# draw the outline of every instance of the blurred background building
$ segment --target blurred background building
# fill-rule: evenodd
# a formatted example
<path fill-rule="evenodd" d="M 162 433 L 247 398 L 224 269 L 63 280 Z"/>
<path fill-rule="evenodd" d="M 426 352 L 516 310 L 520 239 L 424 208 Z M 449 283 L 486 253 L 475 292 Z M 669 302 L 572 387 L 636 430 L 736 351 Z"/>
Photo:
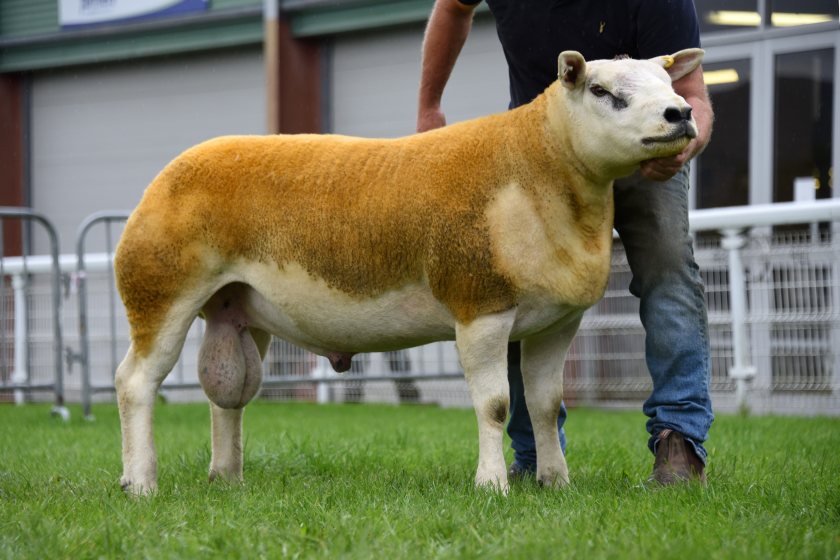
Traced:
<path fill-rule="evenodd" d="M 59 232 L 62 253 L 73 253 L 78 225 L 91 213 L 108 209 L 131 210 L 147 185 L 166 163 L 190 146 L 217 135 L 322 132 L 378 137 L 402 136 L 414 132 L 422 37 L 433 0 L 0 0 L 0 206 L 28 206 L 52 219 Z M 840 29 L 837 0 L 696 0 L 706 58 L 703 66 L 717 116 L 713 141 L 692 167 L 691 207 L 696 209 L 835 198 L 831 172 L 840 158 L 837 78 L 840 73 Z M 482 5 L 443 98 L 449 123 L 507 109 L 507 70 L 490 12 Z M 822 365 L 804 377 L 814 391 L 836 393 L 840 376 L 834 354 L 838 336 L 835 305 L 827 311 L 822 304 L 807 304 L 820 328 L 791 336 L 806 346 L 807 359 Z M 47 253 L 46 238 L 37 230 L 30 236 L 8 229 L 3 254 Z M 818 295 L 838 292 L 830 252 L 825 264 L 805 266 Z M 648 382 L 639 348 L 642 334 L 636 331 L 631 354 L 612 352 L 615 367 L 631 363 L 641 388 Z M 629 271 L 620 260 L 603 308 L 608 316 L 618 304 L 632 318 L 632 302 L 609 304 L 613 290 L 625 297 Z M 706 269 L 711 314 L 728 312 L 727 303 L 715 304 L 716 287 L 726 283 L 725 269 Z M 771 287 L 765 300 L 778 313 L 799 309 L 800 299 L 785 300 Z M 727 385 L 728 342 L 718 344 L 716 376 L 721 389 Z M 781 265 L 773 264 L 767 282 L 792 282 Z M 785 368 L 787 342 L 764 369 Z M 398 364 L 400 372 L 411 367 L 403 356 L 374 358 L 375 362 Z M 609 324 L 593 335 L 593 342 L 612 336 Z M 310 357 L 283 370 L 312 369 Z M 93 239 L 87 250 L 102 250 L 105 241 Z M 414 388 L 404 385 L 399 394 L 417 394 Z M 769 380 L 767 390 L 785 388 Z M 776 339 L 767 326 L 765 340 Z M 581 353 L 599 352 L 589 345 Z"/>
<path fill-rule="evenodd" d="M 80 221 L 91 212 L 108 208 L 132 208 L 156 172 L 183 149 L 215 135 L 278 132 L 330 132 L 366 136 L 398 136 L 414 132 L 421 40 L 432 0 L 281 0 L 276 4 L 245 0 L 0 0 L 0 204 L 30 206 L 54 219 L 68 252 Z M 705 71 L 717 115 L 714 141 L 695 166 L 692 205 L 702 208 L 832 197 L 832 163 L 838 160 L 836 100 L 840 33 L 836 0 L 696 0 L 706 54 Z M 444 108 L 451 122 L 506 109 L 508 99 L 506 68 L 489 11 L 482 9 L 444 97 Z M 121 5 L 145 5 L 150 13 L 125 12 Z"/>

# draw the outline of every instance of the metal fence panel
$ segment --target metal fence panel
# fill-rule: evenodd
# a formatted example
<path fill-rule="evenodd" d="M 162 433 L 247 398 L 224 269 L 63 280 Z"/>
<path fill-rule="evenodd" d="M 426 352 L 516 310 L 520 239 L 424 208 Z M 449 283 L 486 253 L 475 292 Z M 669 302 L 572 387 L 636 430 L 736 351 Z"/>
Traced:
<path fill-rule="evenodd" d="M 25 208 L 0 207 L 0 400 L 12 399 L 17 403 L 41 398 L 45 391 L 52 392 L 54 405 L 53 413 L 67 419 L 69 415 L 64 405 L 63 343 L 61 281 L 58 250 L 58 236 L 52 223 L 42 215 Z M 27 256 L 28 242 L 33 225 L 45 232 L 50 244 L 50 256 L 37 261 Z M 10 253 L 21 256 L 5 257 Z"/>
<path fill-rule="evenodd" d="M 743 266 L 745 305 L 744 329 L 745 363 L 755 369 L 755 378 L 736 380 L 731 376 L 736 355 L 733 326 L 733 272 L 725 235 L 703 232 L 696 237 L 695 254 L 705 285 L 709 316 L 711 356 L 711 386 L 717 410 L 737 409 L 737 387 L 746 387 L 750 407 L 757 412 L 840 414 L 840 310 L 835 302 L 840 295 L 840 235 L 824 226 L 816 232 L 809 227 L 774 232 L 762 227 L 742 236 L 733 210 L 721 213 L 730 221 L 717 226 L 741 239 L 738 253 Z M 346 402 L 436 403 L 446 406 L 468 406 L 470 401 L 453 342 L 443 342 L 397 352 L 356 356 L 351 370 L 344 375 L 335 375 L 327 361 L 275 338 L 265 359 L 262 398 Z M 569 404 L 638 407 L 650 393 L 651 383 L 645 362 L 644 333 L 638 315 L 638 300 L 627 291 L 632 276 L 620 243 L 616 242 L 606 296 L 585 314 L 580 330 L 570 350 L 565 369 L 566 398 Z M 110 255 L 87 255 L 88 264 L 68 285 L 70 295 L 86 289 L 86 328 L 69 328 L 80 314 L 76 296 L 68 300 L 66 321 L 69 347 L 80 348 L 79 331 L 87 334 L 92 393 L 112 392 L 115 367 L 128 348 L 128 328 L 121 302 L 115 296 Z M 197 356 L 204 324 L 198 319 L 191 329 L 180 361 L 161 388 L 171 398 L 201 397 L 197 376 Z M 44 290 L 31 300 L 29 344 L 40 349 L 51 338 Z M 71 396 L 84 392 L 75 366 L 67 379 Z M 116 242 L 121 225 L 108 234 Z M 98 226 L 89 228 L 92 233 L 103 234 Z M 36 281 L 29 290 L 43 290 Z M 749 217 L 760 226 L 762 218 Z"/>

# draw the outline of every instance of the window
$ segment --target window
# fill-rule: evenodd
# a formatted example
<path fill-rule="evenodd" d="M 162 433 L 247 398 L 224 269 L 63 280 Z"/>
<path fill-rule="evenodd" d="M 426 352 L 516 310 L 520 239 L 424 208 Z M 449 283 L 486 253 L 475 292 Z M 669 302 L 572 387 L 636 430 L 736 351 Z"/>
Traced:
<path fill-rule="evenodd" d="M 766 0 L 766 13 L 770 15 L 764 18 L 759 11 L 757 0 L 697 0 L 696 5 L 702 33 L 758 29 L 762 27 L 789 27 L 815 24 L 838 20 L 838 0 Z"/>
<path fill-rule="evenodd" d="M 817 50 L 776 55 L 775 62 L 774 202 L 830 198 L 832 186 L 831 177 L 833 96 L 834 78 L 833 73 L 834 49 Z"/>
<path fill-rule="evenodd" d="M 700 23 L 700 29 L 702 34 L 714 32 L 756 29 L 761 25 L 761 17 L 758 11 L 757 0 L 697 0 L 696 6 Z"/>
<path fill-rule="evenodd" d="M 788 27 L 821 23 L 838 19 L 838 0 L 768 0 L 769 22 L 773 27 Z"/>
<path fill-rule="evenodd" d="M 705 208 L 741 205 L 749 204 L 749 152 L 751 64 L 748 59 L 704 64 L 704 75 L 716 116 L 712 139 L 704 152 L 696 161 L 697 191 L 696 208 Z"/>

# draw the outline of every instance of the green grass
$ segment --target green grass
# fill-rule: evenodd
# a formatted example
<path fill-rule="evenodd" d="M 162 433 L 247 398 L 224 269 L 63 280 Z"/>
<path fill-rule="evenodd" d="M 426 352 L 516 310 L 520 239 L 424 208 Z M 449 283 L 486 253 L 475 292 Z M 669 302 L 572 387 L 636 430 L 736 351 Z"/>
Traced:
<path fill-rule="evenodd" d="M 156 437 L 159 455 L 159 492 L 151 498 L 130 499 L 120 491 L 119 423 L 115 406 L 95 407 L 96 422 L 84 422 L 77 408 L 67 425 L 49 417 L 46 406 L 0 407 L 0 557 L 11 558 L 255 558 L 259 557 L 418 558 L 840 558 L 840 419 L 719 417 L 710 438 L 709 486 L 651 490 L 642 483 L 652 467 L 641 413 L 572 410 L 567 424 L 571 486 L 561 491 L 544 490 L 530 481 L 513 486 L 507 498 L 471 487 L 478 447 L 473 411 L 423 407 L 357 406 L 255 403 L 245 413 L 245 485 L 207 484 L 209 456 L 209 412 L 204 405 L 159 405 L 156 411 Z"/>

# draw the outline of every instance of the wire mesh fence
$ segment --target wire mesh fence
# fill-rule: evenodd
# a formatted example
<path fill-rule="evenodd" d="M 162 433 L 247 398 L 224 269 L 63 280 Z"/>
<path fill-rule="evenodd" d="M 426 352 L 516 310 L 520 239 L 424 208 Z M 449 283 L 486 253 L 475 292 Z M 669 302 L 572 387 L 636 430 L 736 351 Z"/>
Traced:
<path fill-rule="evenodd" d="M 21 403 L 34 394 L 54 402 L 53 413 L 66 418 L 68 413 L 64 405 L 63 339 L 58 244 L 58 237 L 55 227 L 47 218 L 29 209 L 0 207 L 0 402 L 9 401 Z M 31 259 L 27 256 L 30 235 L 34 229 L 47 235 L 51 254 L 43 257 Z M 46 286 L 34 286 L 30 278 L 38 270 L 46 271 Z M 42 351 L 32 352 L 42 345 Z"/>
<path fill-rule="evenodd" d="M 774 230 L 764 228 L 748 234 L 742 253 L 746 275 L 748 360 L 757 372 L 747 386 L 750 409 L 762 413 L 840 414 L 840 237 L 828 227 Z M 278 339 L 273 340 L 265 360 L 262 399 L 347 402 L 434 403 L 446 406 L 470 406 L 468 390 L 461 374 L 454 342 L 442 342 L 395 352 L 355 356 L 352 369 L 341 377 L 331 370 L 328 361 Z M 632 275 L 620 242 L 616 242 L 612 259 L 612 271 L 604 298 L 586 313 L 564 368 L 566 404 L 638 407 L 652 390 L 645 359 L 645 334 L 640 321 L 638 300 L 627 291 Z M 711 386 L 717 410 L 734 410 L 736 382 L 729 376 L 733 361 L 732 298 L 727 250 L 721 247 L 719 234 L 698 234 L 694 252 L 705 283 L 709 317 L 711 356 Z M 128 348 L 128 327 L 122 303 L 115 297 L 112 268 L 106 266 L 86 269 L 88 360 L 96 399 L 112 399 L 114 369 Z M 28 312 L 27 339 L 32 375 L 50 367 L 48 358 L 52 342 L 48 307 L 50 278 L 46 275 L 29 274 L 27 300 Z M 180 361 L 164 383 L 163 393 L 173 399 L 196 399 L 202 396 L 197 377 L 197 357 L 204 325 L 199 318 L 192 326 Z M 79 335 L 78 275 L 71 271 L 66 274 L 63 323 L 68 356 L 78 355 Z M 8 317 L 15 305 L 7 291 L 0 326 L 0 355 L 12 361 L 14 353 L 14 333 Z M 79 367 L 69 367 L 64 388 L 69 399 L 80 400 L 83 388 Z"/>

